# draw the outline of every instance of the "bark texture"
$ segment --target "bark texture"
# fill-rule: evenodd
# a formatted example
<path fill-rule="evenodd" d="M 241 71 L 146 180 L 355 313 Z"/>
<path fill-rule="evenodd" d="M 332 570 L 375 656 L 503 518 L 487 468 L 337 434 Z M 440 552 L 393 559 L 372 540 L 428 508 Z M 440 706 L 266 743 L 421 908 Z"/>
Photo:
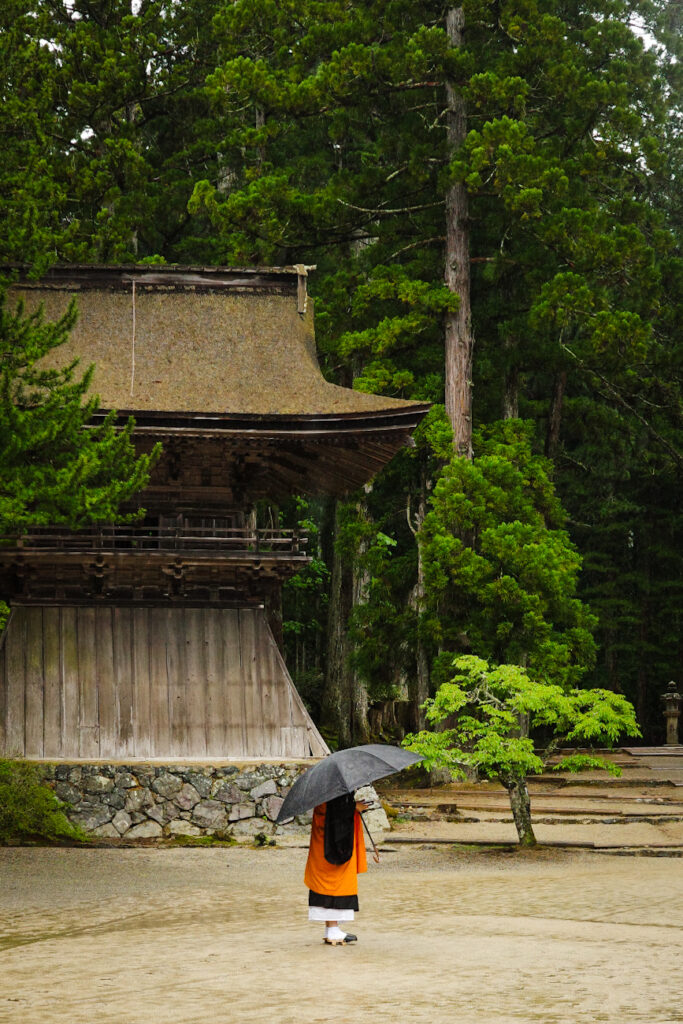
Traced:
<path fill-rule="evenodd" d="M 332 563 L 330 595 L 328 618 L 326 672 L 322 712 L 324 723 L 332 728 L 337 735 L 340 748 L 365 742 L 369 737 L 369 725 L 368 718 L 369 702 L 366 684 L 350 665 L 352 647 L 348 634 L 349 620 L 355 606 L 365 600 L 369 580 L 350 559 L 342 557 L 336 545 Z M 339 509 L 340 503 L 336 503 L 334 536 L 339 536 Z M 359 508 L 359 515 L 368 515 L 363 502 Z"/>
<path fill-rule="evenodd" d="M 516 368 L 511 368 L 505 378 L 505 387 L 502 408 L 502 419 L 515 419 L 519 417 L 518 391 L 518 372 Z"/>
<path fill-rule="evenodd" d="M 504 780 L 504 784 L 507 789 L 514 821 L 518 834 L 520 845 L 528 847 L 536 844 L 536 839 L 532 828 L 530 800 L 527 784 L 525 778 L 514 777 Z"/>
<path fill-rule="evenodd" d="M 445 246 L 445 284 L 460 299 L 457 311 L 447 313 L 445 319 L 445 401 L 446 411 L 454 432 L 454 447 L 458 454 L 472 458 L 472 368 L 474 339 L 472 329 L 470 294 L 469 211 L 467 190 L 463 183 L 455 182 L 448 188 L 445 198 L 446 241 Z M 467 129 L 467 113 L 465 101 L 452 81 L 446 81 L 448 155 L 452 160 L 465 140 Z M 457 48 L 462 45 L 465 21 L 463 7 L 450 8 L 446 17 L 447 34 L 452 47 Z"/>
<path fill-rule="evenodd" d="M 350 567 L 345 565 L 335 544 L 332 565 L 328 617 L 326 670 L 322 709 L 322 721 L 336 732 L 340 747 L 351 746 L 351 685 L 348 653 L 347 625 L 353 602 L 353 575 Z M 334 537 L 338 535 L 339 519 L 339 502 L 335 502 Z"/>
<path fill-rule="evenodd" d="M 425 728 L 426 722 L 422 706 L 429 696 L 429 657 L 423 640 L 420 634 L 420 619 L 425 609 L 426 590 L 425 585 L 423 549 L 420 532 L 427 512 L 427 486 L 423 467 L 420 476 L 420 488 L 417 507 L 414 518 L 411 523 L 410 509 L 408 509 L 408 525 L 415 536 L 418 560 L 417 569 L 417 580 L 411 594 L 411 605 L 414 610 L 417 621 L 417 635 L 415 657 L 415 675 L 410 677 L 408 683 L 408 693 L 410 705 L 410 724 L 412 731 L 419 731 Z"/>
<path fill-rule="evenodd" d="M 548 458 L 554 458 L 559 444 L 562 415 L 563 400 L 567 381 L 567 371 L 561 371 L 555 378 L 552 397 L 550 404 L 548 424 L 545 448 L 545 453 Z"/>

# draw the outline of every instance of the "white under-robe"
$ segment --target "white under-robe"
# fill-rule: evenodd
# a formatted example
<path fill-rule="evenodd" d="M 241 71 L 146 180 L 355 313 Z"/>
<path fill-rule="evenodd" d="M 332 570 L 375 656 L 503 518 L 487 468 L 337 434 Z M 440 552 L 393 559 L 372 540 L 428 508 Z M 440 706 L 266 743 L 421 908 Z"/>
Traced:
<path fill-rule="evenodd" d="M 316 906 L 309 906 L 309 921 L 314 921 L 318 922 L 331 920 L 342 921 L 354 921 L 354 910 L 350 909 L 342 909 L 328 908 Z"/>

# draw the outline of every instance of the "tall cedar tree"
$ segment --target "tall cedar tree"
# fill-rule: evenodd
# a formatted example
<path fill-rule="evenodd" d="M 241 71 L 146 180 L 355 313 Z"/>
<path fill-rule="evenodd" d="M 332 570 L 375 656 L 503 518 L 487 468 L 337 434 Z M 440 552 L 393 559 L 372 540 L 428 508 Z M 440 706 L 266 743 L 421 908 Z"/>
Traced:
<path fill-rule="evenodd" d="M 677 457 L 670 436 L 680 407 L 680 391 L 661 372 L 672 327 L 664 289 L 678 295 L 674 243 L 656 193 L 667 177 L 664 141 L 674 67 L 664 51 L 647 50 L 631 21 L 637 15 L 653 30 L 664 5 L 603 0 L 588 3 L 474 1 L 445 13 L 439 5 L 398 3 L 277 5 L 247 0 L 230 6 L 218 20 L 225 61 L 210 81 L 217 110 L 228 125 L 221 182 L 197 184 L 191 208 L 206 210 L 223 237 L 229 261 L 306 258 L 320 265 L 318 324 L 330 359 L 350 365 L 355 387 L 419 398 L 443 399 L 449 325 L 470 297 L 477 350 L 473 370 L 480 419 L 531 413 L 544 433 L 546 451 L 559 462 L 569 501 L 572 487 L 602 491 L 600 468 L 564 452 L 561 440 L 585 421 L 585 394 L 598 417 L 608 417 L 623 449 L 645 445 L 670 475 Z M 449 281 L 453 210 L 466 202 L 472 296 Z M 420 506 L 419 470 L 405 483 Z M 619 470 L 627 477 L 640 458 L 633 450 Z M 630 687 L 622 666 L 612 673 L 612 685 Z M 631 615 L 653 617 L 646 609 L 633 609 L 634 592 L 629 593 Z M 468 452 L 468 439 L 458 432 L 455 448 Z M 397 519 L 394 501 L 382 520 Z M 406 591 L 395 602 L 395 623 Z M 654 402 L 653 385 L 666 391 Z"/>
<path fill-rule="evenodd" d="M 592 678 L 637 697 L 655 740 L 656 693 L 677 663 L 676 608 L 680 608 L 680 516 L 677 503 L 682 402 L 676 325 L 682 272 L 673 234 L 680 221 L 680 199 L 673 182 L 680 163 L 680 44 L 675 5 L 653 0 L 469 0 L 456 8 L 391 0 L 286 3 L 143 0 L 136 17 L 126 0 L 76 0 L 70 5 L 9 0 L 0 14 L 0 101 L 7 156 L 0 171 L 0 204 L 9 228 L 2 243 L 5 260 L 166 258 L 183 262 L 316 262 L 317 331 L 329 374 L 360 389 L 443 403 L 448 326 L 466 311 L 463 279 L 470 277 L 473 411 L 479 423 L 518 415 L 535 420 L 537 437 L 553 461 L 570 532 L 586 555 L 586 590 L 601 621 L 602 656 Z M 424 576 L 414 540 L 438 466 L 429 432 L 444 431 L 435 411 L 414 452 L 398 458 L 361 503 L 353 502 L 363 538 L 355 560 L 371 557 L 370 587 L 358 587 L 362 565 L 346 583 L 362 595 L 373 630 L 357 633 L 358 660 L 378 697 L 418 675 L 414 704 L 425 695 L 424 653 L 417 612 L 424 606 Z M 460 232 L 469 231 L 469 269 L 459 264 L 460 285 L 447 280 L 448 216 L 460 202 Z M 368 528 L 397 540 L 395 548 L 366 538 Z M 667 43 L 646 49 L 642 32 Z M 469 374 L 458 376 L 469 396 Z"/>

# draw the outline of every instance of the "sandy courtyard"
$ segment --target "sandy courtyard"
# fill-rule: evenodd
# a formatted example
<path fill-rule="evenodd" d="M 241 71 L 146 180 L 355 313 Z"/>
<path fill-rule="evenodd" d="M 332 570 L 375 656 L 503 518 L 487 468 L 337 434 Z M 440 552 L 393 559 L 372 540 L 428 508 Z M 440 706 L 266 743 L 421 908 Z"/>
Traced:
<path fill-rule="evenodd" d="M 354 947 L 334 948 L 323 946 L 320 926 L 306 922 L 303 849 L 0 849 L 0 1023 L 7 1024 L 293 1024 L 325 1022 L 412 1022 L 590 1024 L 595 1022 L 665 1024 L 683 1021 L 683 868 L 680 858 L 621 857 L 573 852 L 505 853 L 412 847 L 390 852 L 361 881 L 361 911 L 354 925 L 360 941 Z"/>

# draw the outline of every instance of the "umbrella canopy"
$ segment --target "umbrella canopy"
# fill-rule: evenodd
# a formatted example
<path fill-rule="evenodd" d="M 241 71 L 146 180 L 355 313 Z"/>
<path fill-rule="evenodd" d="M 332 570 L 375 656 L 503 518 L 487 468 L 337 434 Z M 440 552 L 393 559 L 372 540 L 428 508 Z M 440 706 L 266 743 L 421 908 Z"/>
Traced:
<path fill-rule="evenodd" d="M 379 744 L 368 744 L 338 751 L 328 756 L 298 778 L 287 795 L 277 818 L 278 823 L 308 811 L 317 806 L 344 794 L 352 792 L 379 779 L 395 773 L 410 765 L 423 760 L 422 756 L 391 745 Z"/>

